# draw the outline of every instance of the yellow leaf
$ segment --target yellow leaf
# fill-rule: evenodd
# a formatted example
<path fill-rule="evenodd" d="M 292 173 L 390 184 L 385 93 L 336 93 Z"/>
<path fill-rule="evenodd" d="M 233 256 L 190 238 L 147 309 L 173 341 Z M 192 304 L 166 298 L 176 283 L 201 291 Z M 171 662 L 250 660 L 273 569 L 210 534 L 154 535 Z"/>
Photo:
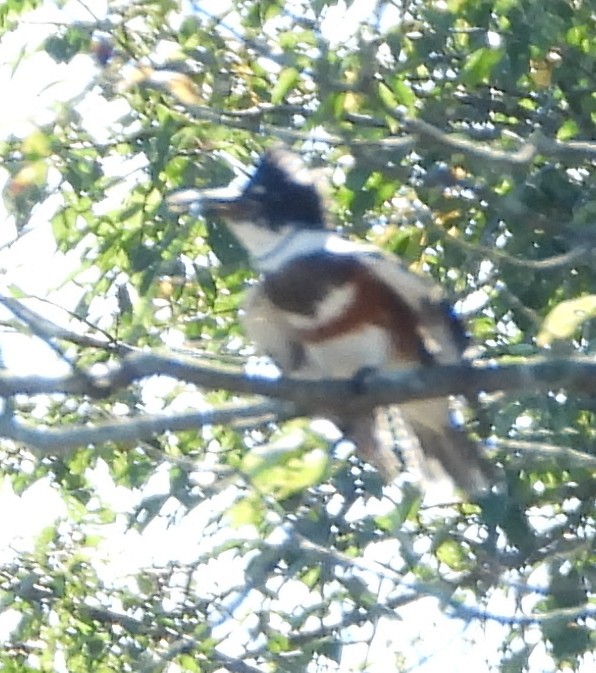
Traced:
<path fill-rule="evenodd" d="M 545 60 L 530 60 L 530 76 L 535 85 L 540 88 L 546 88 L 551 85 L 553 65 Z"/>
<path fill-rule="evenodd" d="M 586 321 L 596 316 L 596 295 L 587 295 L 582 297 L 562 302 L 552 309 L 545 319 L 536 340 L 537 345 L 543 347 L 558 339 L 563 339 L 571 337 L 579 326 Z"/>
<path fill-rule="evenodd" d="M 124 92 L 131 88 L 148 80 L 153 75 L 154 71 L 150 66 L 141 65 L 141 66 L 132 68 L 126 71 L 126 75 L 118 84 L 118 92 Z"/>
<path fill-rule="evenodd" d="M 22 148 L 23 154 L 30 158 L 48 157 L 52 151 L 50 140 L 47 134 L 46 134 L 38 130 L 23 139 Z"/>
<path fill-rule="evenodd" d="M 347 91 L 343 99 L 343 108 L 345 112 L 349 113 L 353 113 L 357 112 L 360 107 L 361 103 L 360 96 L 357 92 Z"/>
<path fill-rule="evenodd" d="M 191 78 L 185 74 L 169 70 L 156 70 L 150 66 L 140 65 L 129 70 L 124 78 L 119 82 L 118 89 L 121 93 L 135 86 L 146 83 L 154 85 L 159 89 L 164 89 L 174 96 L 182 103 L 189 106 L 194 105 L 200 105 L 202 101 L 197 88 L 195 84 Z"/>
<path fill-rule="evenodd" d="M 24 165 L 7 184 L 6 190 L 8 194 L 15 197 L 32 188 L 42 186 L 46 183 L 48 168 L 46 162 L 42 160 L 31 162 Z"/>
<path fill-rule="evenodd" d="M 151 77 L 151 81 L 162 85 L 184 105 L 200 105 L 202 101 L 197 88 L 192 79 L 185 74 L 171 71 L 155 71 Z"/>

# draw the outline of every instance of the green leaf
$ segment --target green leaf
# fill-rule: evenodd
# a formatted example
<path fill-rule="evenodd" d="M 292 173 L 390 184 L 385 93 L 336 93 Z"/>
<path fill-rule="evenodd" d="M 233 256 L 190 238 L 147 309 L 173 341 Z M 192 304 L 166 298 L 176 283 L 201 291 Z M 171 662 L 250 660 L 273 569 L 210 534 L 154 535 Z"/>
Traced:
<path fill-rule="evenodd" d="M 557 132 L 556 136 L 559 141 L 563 141 L 568 140 L 575 137 L 580 133 L 580 129 L 576 121 L 572 119 L 567 119 L 560 127 Z"/>
<path fill-rule="evenodd" d="M 417 98 L 409 84 L 400 78 L 396 78 L 393 82 L 393 92 L 397 103 L 406 107 L 409 112 L 413 110 L 417 102 Z"/>
<path fill-rule="evenodd" d="M 380 98 L 384 105 L 391 109 L 397 107 L 397 101 L 393 93 L 389 87 L 385 83 L 380 83 L 378 87 L 378 93 Z"/>
<path fill-rule="evenodd" d="M 240 528 L 246 525 L 258 526 L 261 523 L 266 512 L 261 498 L 252 492 L 251 494 L 239 500 L 231 505 L 226 512 L 226 519 L 233 528 Z"/>
<path fill-rule="evenodd" d="M 500 61 L 504 53 L 502 49 L 488 48 L 481 48 L 472 53 L 468 58 L 464 67 L 463 76 L 464 81 L 470 85 L 474 85 L 487 82 L 489 79 L 493 69 Z"/>
<path fill-rule="evenodd" d="M 299 80 L 300 76 L 298 70 L 292 67 L 282 69 L 280 73 L 271 93 L 271 103 L 278 104 L 284 100 L 286 96 Z"/>
<path fill-rule="evenodd" d="M 70 26 L 66 31 L 61 34 L 51 36 L 46 40 L 45 47 L 45 51 L 57 62 L 69 62 L 76 54 L 88 49 L 90 40 L 90 32 L 79 28 Z"/>
<path fill-rule="evenodd" d="M 231 272 L 241 267 L 247 267 L 249 264 L 247 252 L 238 242 L 226 226 L 207 221 L 207 239 L 210 246 L 214 253 L 220 261 L 223 267 L 223 273 Z"/>
<path fill-rule="evenodd" d="M 241 469 L 261 493 L 265 492 L 274 495 L 277 499 L 282 500 L 321 481 L 327 469 L 328 463 L 328 454 L 320 448 L 314 448 L 305 452 L 295 446 L 301 447 L 309 444 L 305 434 L 298 430 L 294 436 L 285 438 L 276 443 L 254 449 L 242 459 Z"/>
<path fill-rule="evenodd" d="M 461 545 L 456 542 L 452 539 L 447 539 L 440 544 L 436 550 L 436 555 L 438 559 L 452 569 L 458 571 L 463 570 L 469 566 L 469 561 Z"/>

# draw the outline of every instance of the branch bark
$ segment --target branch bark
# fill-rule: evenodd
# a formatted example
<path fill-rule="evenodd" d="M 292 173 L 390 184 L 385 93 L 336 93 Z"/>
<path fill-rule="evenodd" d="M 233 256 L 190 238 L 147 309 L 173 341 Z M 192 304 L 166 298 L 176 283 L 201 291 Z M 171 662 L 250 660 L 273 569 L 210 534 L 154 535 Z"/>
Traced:
<path fill-rule="evenodd" d="M 535 391 L 539 389 L 567 389 L 590 394 L 596 394 L 596 362 L 588 358 L 547 359 L 535 358 L 516 364 L 466 362 L 461 364 L 414 368 L 390 373 L 375 372 L 357 382 L 352 379 L 305 380 L 280 377 L 250 375 L 237 368 L 207 365 L 190 358 L 147 352 L 133 354 L 102 370 L 79 371 L 66 376 L 50 377 L 14 375 L 9 372 L 0 372 L 0 396 L 9 397 L 19 394 L 31 395 L 56 393 L 105 398 L 135 382 L 151 376 L 166 376 L 208 389 L 223 389 L 234 393 L 258 395 L 294 402 L 305 410 L 321 409 L 330 410 L 352 408 L 363 410 L 382 405 L 461 394 L 469 397 L 481 392 L 512 391 Z"/>
<path fill-rule="evenodd" d="M 277 420 L 286 415 L 287 411 L 282 403 L 271 401 L 247 405 L 227 405 L 217 409 L 199 412 L 194 411 L 172 414 L 154 414 L 146 416 L 133 416 L 91 425 L 77 425 L 58 427 L 34 426 L 20 422 L 13 416 L 5 415 L 0 418 L 0 436 L 25 444 L 43 454 L 56 456 L 67 454 L 74 449 L 87 446 L 104 444 L 108 442 L 133 443 L 148 439 L 153 436 L 161 433 L 197 429 L 210 425 L 225 425 L 239 429 Z"/>
<path fill-rule="evenodd" d="M 242 405 L 232 404 L 208 411 L 144 416 L 139 415 L 98 424 L 60 427 L 33 426 L 22 423 L 10 413 L 10 404 L 0 418 L 0 436 L 24 443 L 47 453 L 63 452 L 77 447 L 114 441 L 135 442 L 163 432 L 184 430 L 219 424 L 241 427 L 279 418 L 301 415 L 333 416 L 340 410 L 342 415 L 367 412 L 375 407 L 452 395 L 474 396 L 481 392 L 533 392 L 546 389 L 564 389 L 596 395 L 596 362 L 585 358 L 562 359 L 536 359 L 519 364 L 466 363 L 454 365 L 412 369 L 394 373 L 375 373 L 358 380 L 301 380 L 250 375 L 236 368 L 208 365 L 189 358 L 155 353 L 136 353 L 103 370 L 79 371 L 60 377 L 19 376 L 5 372 L 0 372 L 0 395 L 10 400 L 14 395 L 65 394 L 99 399 L 106 398 L 131 384 L 152 376 L 165 376 L 190 383 L 205 389 L 223 389 L 234 393 L 271 398 Z"/>

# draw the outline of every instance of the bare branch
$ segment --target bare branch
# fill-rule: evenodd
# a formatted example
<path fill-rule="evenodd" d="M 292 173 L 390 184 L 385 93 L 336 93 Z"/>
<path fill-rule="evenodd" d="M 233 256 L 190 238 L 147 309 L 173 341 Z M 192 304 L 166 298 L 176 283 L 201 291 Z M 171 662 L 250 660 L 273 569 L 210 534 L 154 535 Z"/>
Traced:
<path fill-rule="evenodd" d="M 329 145 L 344 145 L 352 147 L 387 150 L 401 150 L 408 151 L 421 144 L 434 147 L 439 147 L 496 165 L 500 164 L 511 168 L 528 166 L 538 154 L 553 158 L 579 161 L 596 159 L 596 143 L 588 141 L 559 141 L 550 139 L 537 130 L 515 150 L 501 150 L 480 143 L 459 133 L 447 133 L 423 120 L 405 116 L 402 110 L 386 107 L 386 112 L 401 123 L 406 133 L 396 137 L 388 137 L 378 140 L 359 139 L 344 135 L 327 133 L 319 138 L 308 132 L 290 128 L 284 128 L 264 122 L 266 117 L 276 113 L 292 114 L 310 118 L 315 112 L 306 105 L 298 105 L 262 103 L 250 108 L 217 110 L 207 106 L 186 103 L 185 107 L 193 118 L 233 128 L 259 130 L 263 133 L 285 141 L 300 140 L 319 141 Z M 386 128 L 388 135 L 390 130 L 384 120 L 368 115 L 347 113 L 345 119 L 357 126 Z M 148 87 L 168 92 L 168 87 L 162 82 L 145 82 Z"/>
<path fill-rule="evenodd" d="M 596 143 L 587 141 L 571 141 L 565 142 L 549 139 L 538 131 L 534 132 L 527 141 L 523 142 L 517 150 L 509 151 L 492 148 L 472 140 L 460 134 L 447 133 L 423 120 L 404 116 L 402 111 L 387 108 L 387 112 L 403 124 L 404 128 L 414 137 L 426 144 L 445 148 L 453 152 L 458 152 L 470 157 L 496 164 L 504 164 L 512 168 L 530 164 L 537 154 L 559 159 L 592 160 L 596 159 Z M 389 138 L 380 142 L 384 147 L 388 147 L 395 139 Z M 396 141 L 402 142 L 404 138 L 397 138 Z"/>
<path fill-rule="evenodd" d="M 471 396 L 484 392 L 509 391 L 535 391 L 539 389 L 568 389 L 591 394 L 596 393 L 596 363 L 588 358 L 551 359 L 537 358 L 517 364 L 476 363 L 466 362 L 461 364 L 414 368 L 392 373 L 375 373 L 355 384 L 353 379 L 302 380 L 286 377 L 272 378 L 268 376 L 249 375 L 237 368 L 207 365 L 190 358 L 150 352 L 131 354 L 116 364 L 103 370 L 95 369 L 57 377 L 22 376 L 0 371 L 0 396 L 9 397 L 18 394 L 42 394 L 59 393 L 104 398 L 136 381 L 152 376 L 161 375 L 188 382 L 207 389 L 221 389 L 242 394 L 260 395 L 295 402 L 307 411 L 314 408 L 327 410 L 353 408 L 363 410 L 382 405 L 461 394 Z"/>
<path fill-rule="evenodd" d="M 492 163 L 504 163 L 512 167 L 521 165 L 525 166 L 533 160 L 537 153 L 537 148 L 534 139 L 523 144 L 518 150 L 512 151 L 497 150 L 481 145 L 458 134 L 448 134 L 421 119 L 404 118 L 397 112 L 396 117 L 401 120 L 407 130 L 418 137 L 426 144 L 430 143 L 434 145 L 444 147 L 450 150 L 463 153 L 474 158 L 485 160 Z"/>
<path fill-rule="evenodd" d="M 351 569 L 362 570 L 375 573 L 379 578 L 389 579 L 406 592 L 388 599 L 383 605 L 378 605 L 370 610 L 380 616 L 396 617 L 395 610 L 399 607 L 422 597 L 432 596 L 446 605 L 449 616 L 467 621 L 478 619 L 495 622 L 506 625 L 526 625 L 543 623 L 553 620 L 564 620 L 570 622 L 580 619 L 587 619 L 596 616 L 596 610 L 588 603 L 568 608 L 562 608 L 545 612 L 538 612 L 525 615 L 516 614 L 510 615 L 492 613 L 476 605 L 465 605 L 454 595 L 455 585 L 448 582 L 412 582 L 404 579 L 400 572 L 377 562 L 372 563 L 346 556 L 337 550 L 317 544 L 294 532 L 294 537 L 300 545 L 302 549 L 310 553 L 314 553 L 331 566 L 338 565 Z M 316 630 L 309 635 L 325 635 L 325 631 Z M 359 623 L 356 614 L 353 623 Z M 342 619 L 341 628 L 347 623 Z M 369 619 L 371 613 L 365 613 Z"/>
<path fill-rule="evenodd" d="M 503 625 L 517 625 L 521 626 L 546 623 L 552 621 L 558 622 L 563 621 L 569 624 L 581 619 L 590 619 L 596 617 L 596 610 L 587 604 L 540 613 L 533 613 L 526 615 L 505 615 L 492 613 L 477 607 L 464 605 L 453 600 L 448 600 L 449 616 L 469 621 L 477 619 L 487 621 L 493 621 Z"/>
<path fill-rule="evenodd" d="M 391 111 L 392 115 L 402 123 L 406 134 L 396 137 L 389 137 L 378 140 L 368 140 L 351 138 L 347 136 L 327 134 L 319 139 L 326 144 L 375 149 L 408 151 L 421 144 L 434 147 L 439 147 L 496 165 L 501 164 L 511 168 L 528 166 L 538 154 L 553 158 L 579 161 L 596 159 L 596 143 L 585 141 L 570 141 L 564 142 L 550 139 L 539 132 L 534 132 L 529 139 L 521 143 L 518 149 L 509 151 L 493 148 L 457 133 L 448 133 L 420 119 L 406 118 L 399 112 Z M 217 111 L 201 106 L 188 106 L 195 117 L 230 127 L 245 129 L 248 124 L 258 124 L 263 132 L 286 141 L 291 140 L 306 140 L 312 137 L 305 132 L 293 129 L 282 128 L 262 122 L 264 116 L 274 112 L 289 111 L 282 106 L 263 105 L 245 110 L 233 110 Z M 382 121 L 366 115 L 347 115 L 345 119 L 359 126 L 383 126 Z M 294 106 L 301 116 L 310 116 L 313 112 L 306 107 Z"/>
<path fill-rule="evenodd" d="M 449 234 L 430 217 L 425 219 L 425 227 L 432 230 L 441 236 L 444 240 L 457 247 L 472 253 L 480 259 L 488 259 L 515 267 L 543 271 L 557 270 L 564 266 L 569 266 L 593 254 L 594 246 L 592 242 L 584 242 L 578 243 L 566 252 L 546 258 L 536 260 L 512 256 L 505 251 L 492 246 L 487 246 L 476 242 L 472 243 L 456 236 Z"/>
<path fill-rule="evenodd" d="M 91 328 L 100 335 L 96 336 L 66 328 L 47 318 L 34 310 L 23 301 L 11 297 L 0 295 L 0 303 L 12 313 L 28 330 L 56 351 L 54 340 L 58 339 L 72 343 L 79 346 L 95 348 L 117 352 L 121 355 L 133 351 L 133 347 L 118 341 L 101 329 L 60 306 L 44 298 L 31 296 L 27 298 L 52 306 L 55 309 L 59 309 L 72 321 L 84 325 L 87 329 Z M 58 351 L 59 357 L 63 357 L 62 352 Z"/>
<path fill-rule="evenodd" d="M 541 442 L 518 440 L 512 440 L 498 439 L 497 446 L 510 451 L 518 451 L 524 454 L 524 464 L 526 464 L 526 459 L 527 455 L 531 455 L 533 463 L 538 460 L 547 461 L 551 461 L 555 460 L 559 463 L 567 467 L 588 468 L 596 469 L 596 457 L 580 451 L 563 446 L 559 446 Z"/>
<path fill-rule="evenodd" d="M 137 353 L 102 371 L 78 371 L 63 377 L 20 376 L 0 371 L 0 395 L 9 398 L 18 394 L 32 395 L 58 393 L 104 399 L 134 382 L 160 374 L 207 389 L 223 389 L 234 393 L 264 396 L 278 401 L 246 406 L 231 405 L 204 412 L 191 412 L 169 415 L 137 416 L 100 424 L 59 428 L 33 427 L 22 424 L 7 412 L 0 419 L 0 434 L 48 452 L 69 450 L 74 447 L 109 441 L 137 441 L 165 431 L 177 431 L 214 424 L 237 425 L 250 419 L 254 425 L 255 419 L 270 420 L 274 417 L 315 414 L 328 416 L 365 413 L 378 406 L 460 394 L 472 397 L 481 392 L 510 391 L 534 392 L 541 389 L 568 389 L 591 394 L 596 393 L 596 363 L 589 359 L 579 358 L 560 360 L 537 359 L 519 364 L 493 365 L 465 363 L 456 365 L 417 368 L 391 373 L 375 373 L 355 384 L 354 380 L 301 380 L 250 375 L 236 368 L 208 366 L 193 359 L 153 353 Z"/>
<path fill-rule="evenodd" d="M 11 416 L 5 415 L 0 418 L 0 435 L 23 443 L 45 455 L 63 455 L 78 447 L 101 444 L 108 442 L 138 442 L 157 434 L 200 428 L 207 425 L 223 425 L 240 429 L 275 420 L 286 415 L 283 403 L 266 401 L 249 405 L 232 404 L 208 411 L 198 412 L 194 411 L 175 414 L 155 414 L 148 416 L 134 416 L 92 425 L 79 425 L 56 428 L 30 426 L 22 423 Z"/>
<path fill-rule="evenodd" d="M 592 160 L 596 159 L 596 143 L 588 141 L 568 141 L 564 142 L 551 139 L 539 133 L 534 135 L 533 140 L 538 152 L 543 155 L 560 159 L 575 160 Z"/>

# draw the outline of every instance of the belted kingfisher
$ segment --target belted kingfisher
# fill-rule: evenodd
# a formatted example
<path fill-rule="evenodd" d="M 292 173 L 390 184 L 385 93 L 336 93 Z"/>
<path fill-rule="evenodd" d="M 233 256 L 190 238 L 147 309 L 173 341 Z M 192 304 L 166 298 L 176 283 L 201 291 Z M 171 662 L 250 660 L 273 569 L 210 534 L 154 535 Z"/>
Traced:
<path fill-rule="evenodd" d="M 242 191 L 232 194 L 224 190 L 189 190 L 173 195 L 171 207 L 221 217 L 249 254 L 261 276 L 246 297 L 244 324 L 247 333 L 262 353 L 269 355 L 284 373 L 303 378 L 351 378 L 366 370 L 395 371 L 410 367 L 461 362 L 468 342 L 463 328 L 438 285 L 406 269 L 397 258 L 367 244 L 346 240 L 327 226 L 324 201 L 314 173 L 306 168 L 299 156 L 278 145 L 263 155 L 254 173 Z M 475 444 L 452 420 L 448 398 L 439 398 L 403 404 L 390 415 L 386 409 L 358 418 L 333 418 L 345 437 L 354 443 L 360 456 L 377 468 L 386 481 L 394 480 L 401 468 L 386 418 L 397 417 L 401 433 L 405 424 L 421 458 L 421 469 L 432 479 L 446 476 L 469 495 L 480 496 L 490 491 L 492 470 Z"/>

